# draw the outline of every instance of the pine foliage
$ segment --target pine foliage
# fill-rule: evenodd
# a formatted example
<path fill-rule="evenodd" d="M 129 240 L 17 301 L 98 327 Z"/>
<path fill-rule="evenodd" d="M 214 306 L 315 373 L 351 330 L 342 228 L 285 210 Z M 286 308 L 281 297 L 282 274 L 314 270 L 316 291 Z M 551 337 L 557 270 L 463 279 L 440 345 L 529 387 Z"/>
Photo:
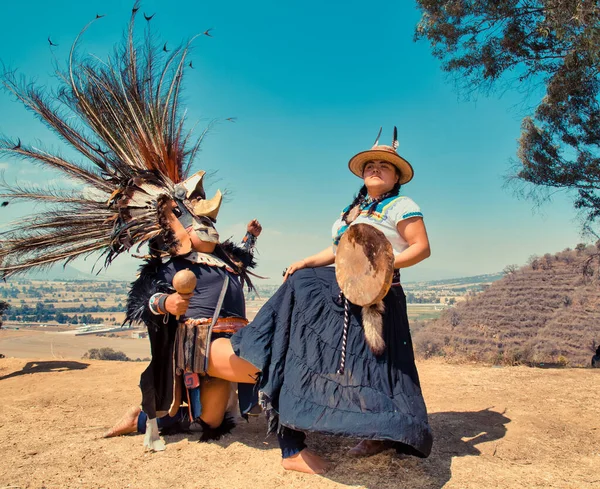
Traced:
<path fill-rule="evenodd" d="M 571 191 L 574 196 L 574 204 L 586 217 L 586 227 L 592 230 L 594 221 L 600 216 L 600 103 L 600 5 L 594 0 L 416 0 L 423 12 L 415 38 L 429 40 L 435 56 L 443 61 L 443 69 L 454 76 L 468 93 L 496 88 L 512 88 L 528 94 L 537 94 L 540 89 L 545 93 L 534 112 L 523 119 L 518 151 L 518 161 L 511 179 L 520 193 L 538 200 L 548 199 L 556 189 Z"/>

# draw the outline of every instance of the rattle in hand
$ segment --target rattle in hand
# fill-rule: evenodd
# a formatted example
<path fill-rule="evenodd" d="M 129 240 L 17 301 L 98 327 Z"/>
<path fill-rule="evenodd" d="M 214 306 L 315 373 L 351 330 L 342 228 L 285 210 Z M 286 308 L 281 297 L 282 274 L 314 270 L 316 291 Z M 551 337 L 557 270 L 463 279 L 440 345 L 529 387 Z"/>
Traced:
<path fill-rule="evenodd" d="M 191 294 L 195 289 L 197 282 L 197 277 L 193 272 L 188 269 L 184 269 L 177 272 L 173 277 L 172 284 L 177 293 L 182 294 Z M 176 318 L 179 319 L 179 314 Z"/>

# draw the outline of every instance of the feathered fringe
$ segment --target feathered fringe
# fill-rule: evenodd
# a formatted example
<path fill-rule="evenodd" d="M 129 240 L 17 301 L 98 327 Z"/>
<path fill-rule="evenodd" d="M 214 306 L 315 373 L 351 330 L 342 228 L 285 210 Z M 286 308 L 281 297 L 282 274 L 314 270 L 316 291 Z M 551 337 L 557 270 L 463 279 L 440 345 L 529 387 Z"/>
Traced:
<path fill-rule="evenodd" d="M 151 296 L 156 293 L 171 293 L 174 291 L 171 285 L 164 281 L 158 279 L 158 270 L 162 263 L 161 258 L 153 258 L 143 263 L 139 270 L 139 277 L 133 282 L 129 292 L 126 307 L 126 317 L 123 324 L 136 324 L 145 323 L 147 327 L 160 328 L 162 323 L 163 317 L 154 315 L 149 312 L 148 303 Z"/>
<path fill-rule="evenodd" d="M 199 424 L 202 429 L 202 434 L 198 442 L 207 442 L 213 440 L 218 440 L 222 437 L 230 433 L 235 428 L 236 424 L 233 417 L 230 413 L 226 412 L 222 424 L 215 428 L 212 428 L 200 418 L 198 418 L 191 424 Z"/>
<path fill-rule="evenodd" d="M 65 70 L 58 73 L 60 87 L 54 92 L 7 71 L 1 76 L 4 87 L 65 143 L 65 147 L 76 151 L 82 160 L 37 148 L 19 139 L 0 137 L 0 155 L 25 160 L 62 173 L 65 181 L 84 189 L 75 191 L 55 188 L 24 188 L 0 184 L 2 200 L 24 200 L 54 206 L 46 211 L 20 220 L 0 235 L 0 276 L 6 277 L 36 268 L 48 267 L 57 262 L 67 263 L 79 256 L 100 253 L 104 258 L 104 266 L 108 266 L 118 254 L 160 238 L 167 249 L 173 244 L 167 225 L 158 222 L 162 195 L 170 195 L 175 185 L 187 177 L 206 131 L 193 141 L 192 131 L 184 131 L 185 113 L 180 110 L 181 88 L 187 65 L 188 43 L 166 54 L 154 43 L 149 25 L 141 41 L 134 34 L 134 23 L 140 4 L 136 1 L 124 40 L 105 62 L 92 55 L 79 56 L 77 47 L 81 36 L 98 18 L 87 24 L 73 43 Z"/>
<path fill-rule="evenodd" d="M 385 308 L 383 301 L 370 306 L 366 306 L 362 308 L 362 317 L 365 339 L 371 350 L 374 354 L 378 355 L 384 352 L 386 346 L 383 336 L 383 315 Z"/>
<path fill-rule="evenodd" d="M 234 270 L 239 273 L 243 281 L 247 286 L 249 290 L 256 290 L 246 270 L 249 268 L 254 268 L 256 265 L 252 254 L 228 240 L 219 244 L 216 248 L 214 252 L 215 255 L 223 260 Z"/>
<path fill-rule="evenodd" d="M 254 257 L 252 253 L 239 246 L 228 240 L 220 244 L 220 245 L 224 251 L 228 254 L 230 258 L 237 262 L 242 264 L 243 268 L 250 269 L 255 268 L 256 264 Z"/>

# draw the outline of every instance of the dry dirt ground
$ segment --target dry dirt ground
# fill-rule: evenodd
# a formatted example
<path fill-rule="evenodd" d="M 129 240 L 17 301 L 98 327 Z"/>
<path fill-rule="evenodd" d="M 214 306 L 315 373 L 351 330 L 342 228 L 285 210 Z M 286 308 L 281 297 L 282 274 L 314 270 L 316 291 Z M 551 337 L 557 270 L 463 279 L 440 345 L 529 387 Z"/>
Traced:
<path fill-rule="evenodd" d="M 522 367 L 496 368 L 473 365 L 451 365 L 432 360 L 418 363 L 435 439 L 433 452 L 428 459 L 400 458 L 392 450 L 364 460 L 347 459 L 344 454 L 354 441 L 310 434 L 309 445 L 332 461 L 333 469 L 324 476 L 312 476 L 283 471 L 275 437 L 265 437 L 265 421 L 260 417 L 240 424 L 232 434 L 220 441 L 201 445 L 193 435 L 166 437 L 167 451 L 156 453 L 144 452 L 141 434 L 103 440 L 100 436 L 129 406 L 139 402 L 137 383 L 144 364 L 96 361 L 0 358 L 0 488 L 237 488 L 252 489 L 365 487 L 370 488 L 591 488 L 600 486 L 600 370 L 582 369 L 545 370 Z"/>
<path fill-rule="evenodd" d="M 92 335 L 75 336 L 74 334 L 26 329 L 14 330 L 0 329 L 0 352 L 7 357 L 26 358 L 44 358 L 48 360 L 73 359 L 80 359 L 89 349 L 108 347 L 116 351 L 122 351 L 131 359 L 151 357 L 149 339 L 132 339 L 130 333 L 124 333 L 119 337 L 112 337 Z M 0 393 L 2 388 L 0 383 Z"/>

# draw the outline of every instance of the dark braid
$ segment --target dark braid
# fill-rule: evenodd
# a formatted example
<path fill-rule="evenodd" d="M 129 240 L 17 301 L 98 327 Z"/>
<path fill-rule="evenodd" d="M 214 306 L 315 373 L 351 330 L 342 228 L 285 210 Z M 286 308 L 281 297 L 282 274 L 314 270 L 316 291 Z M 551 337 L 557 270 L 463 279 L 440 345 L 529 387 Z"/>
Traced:
<path fill-rule="evenodd" d="M 366 199 L 368 194 L 367 189 L 365 185 L 363 185 L 359 192 L 345 212 L 342 217 L 342 220 L 348 224 L 349 224 L 346 219 L 351 210 L 358 205 L 361 205 Z M 392 189 L 388 192 L 373 200 L 372 204 L 369 207 L 367 215 L 371 215 L 375 210 L 378 204 L 379 203 L 387 198 L 399 195 L 401 185 L 397 182 Z"/>
<path fill-rule="evenodd" d="M 359 205 L 363 203 L 366 198 L 367 194 L 367 190 L 366 185 L 363 185 L 354 199 L 345 212 L 342 217 L 342 221 L 346 222 L 346 224 L 348 224 L 346 220 L 347 217 L 350 211 L 357 205 Z"/>
<path fill-rule="evenodd" d="M 390 197 L 397 196 L 399 195 L 399 192 L 401 187 L 399 183 L 397 182 L 392 189 L 388 192 L 380 196 L 376 199 L 375 198 L 373 202 L 370 206 L 368 211 L 368 215 L 371 215 L 375 210 L 377 206 L 377 204 L 386 199 Z"/>

